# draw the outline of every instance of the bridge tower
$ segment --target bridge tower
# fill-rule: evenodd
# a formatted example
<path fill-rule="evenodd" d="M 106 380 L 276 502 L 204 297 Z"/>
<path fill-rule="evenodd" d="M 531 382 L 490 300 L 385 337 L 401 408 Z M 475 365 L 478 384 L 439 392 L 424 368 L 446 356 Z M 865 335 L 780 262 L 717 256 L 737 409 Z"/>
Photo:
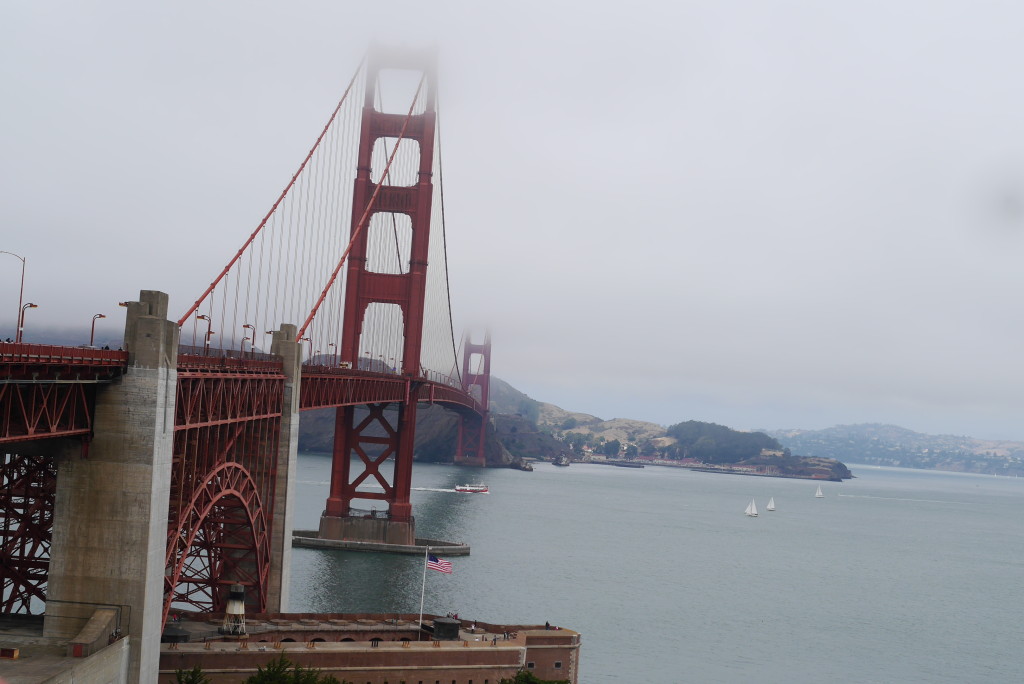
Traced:
<path fill-rule="evenodd" d="M 414 544 L 415 534 L 410 498 L 418 381 L 421 376 L 420 349 L 422 336 L 433 187 L 432 177 L 436 115 L 436 54 L 432 51 L 371 51 L 367 66 L 351 228 L 352 244 L 348 265 L 340 360 L 358 369 L 361 334 L 370 304 L 397 305 L 402 313 L 403 333 L 401 372 L 406 384 L 404 401 L 369 403 L 365 409 L 345 406 L 337 408 L 330 492 L 320 527 L 321 538 L 362 540 L 398 544 Z M 383 213 L 407 215 L 412 228 L 408 271 L 400 273 L 376 272 L 368 268 L 367 245 L 372 216 Z M 381 71 L 392 69 L 421 72 L 426 90 L 421 113 L 399 114 L 380 112 L 374 107 Z M 409 186 L 391 185 L 382 177 L 379 190 L 371 178 L 374 143 L 384 138 L 398 139 L 400 145 L 419 145 L 417 182 Z M 357 511 L 351 506 L 355 498 L 386 503 L 388 511 Z M 380 467 L 390 458 L 394 459 L 393 477 L 389 480 Z M 367 481 L 378 483 L 383 491 L 359 489 Z M 353 456 L 358 456 L 360 472 L 353 472 Z"/>
<path fill-rule="evenodd" d="M 455 459 L 455 464 L 486 467 L 485 445 L 486 429 L 489 422 L 489 390 L 491 347 L 490 333 L 486 333 L 483 344 L 476 344 L 467 339 L 464 345 L 462 372 L 463 389 L 479 401 L 482 407 L 482 414 L 462 412 L 460 416 L 458 442 Z"/>

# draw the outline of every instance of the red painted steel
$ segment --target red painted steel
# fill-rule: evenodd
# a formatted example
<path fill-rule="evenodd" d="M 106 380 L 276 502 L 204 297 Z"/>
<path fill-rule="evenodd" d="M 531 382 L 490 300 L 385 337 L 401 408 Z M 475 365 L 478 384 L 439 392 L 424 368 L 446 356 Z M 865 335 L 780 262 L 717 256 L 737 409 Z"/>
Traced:
<path fill-rule="evenodd" d="M 0 384 L 0 443 L 16 442 L 57 437 L 88 436 L 92 429 L 92 410 L 94 385 L 78 382 L 58 383 L 46 383 L 38 382 L 33 384 L 18 383 Z"/>
<path fill-rule="evenodd" d="M 367 309 L 371 303 L 396 304 L 401 310 L 404 330 L 402 375 L 410 381 L 408 396 L 387 404 L 373 404 L 368 419 L 356 423 L 356 412 L 348 406 L 337 409 L 334 457 L 330 495 L 327 501 L 327 515 L 346 516 L 354 499 L 382 499 L 375 493 L 358 489 L 367 478 L 382 479 L 378 466 L 386 456 L 394 456 L 394 480 L 383 489 L 391 520 L 411 521 L 410 491 L 416 409 L 419 393 L 411 382 L 420 375 L 420 347 L 422 336 L 433 183 L 434 141 L 436 122 L 436 88 L 433 65 L 413 67 L 424 72 L 417 98 L 426 84 L 423 114 L 409 114 L 403 119 L 374 109 L 378 76 L 384 68 L 409 68 L 404 56 L 380 51 L 372 54 L 367 69 L 353 205 L 340 358 L 354 368 L 358 367 L 359 345 Z M 412 226 L 409 271 L 399 274 L 375 273 L 367 269 L 368 233 L 359 227 L 375 213 L 400 213 L 408 215 Z M 408 188 L 375 184 L 370 176 L 374 143 L 378 138 L 394 136 L 396 132 L 404 139 L 415 140 L 419 147 L 418 183 Z M 352 453 L 358 454 L 365 471 L 353 478 L 349 472 Z M 372 455 L 366 445 L 374 446 Z"/>
<path fill-rule="evenodd" d="M 262 486 L 243 465 L 226 461 L 197 477 L 180 474 L 191 469 L 190 458 L 175 458 L 175 478 L 171 510 L 175 515 L 168 532 L 163 618 L 164 624 L 173 606 L 209 611 L 223 611 L 226 601 L 225 588 L 236 583 L 246 586 L 246 603 L 253 611 L 262 612 L 266 609 L 270 557 L 268 500 Z M 199 484 L 189 489 L 188 484 Z"/>
<path fill-rule="evenodd" d="M 270 566 L 270 537 L 285 379 L 280 361 L 192 358 L 178 357 L 186 366 L 178 372 L 166 566 L 164 621 L 175 605 L 205 611 L 223 610 L 227 585 L 238 583 L 247 587 L 246 600 L 252 610 L 265 610 Z"/>
<path fill-rule="evenodd" d="M 323 290 L 297 334 L 296 341 L 307 339 L 303 336 L 329 293 L 346 261 L 351 262 L 349 258 L 356 246 L 361 244 L 364 255 L 367 237 L 366 230 L 373 214 L 382 211 L 393 212 L 398 211 L 387 206 L 388 191 L 382 192 L 383 185 L 372 185 L 373 189 L 358 218 L 353 217 L 350 232 L 350 240 Z M 422 80 L 410 109 L 398 134 L 398 139 L 385 165 L 381 178 L 387 178 L 391 167 L 398 152 L 400 144 L 406 137 L 407 128 L 413 117 L 412 111 L 419 96 L 422 85 Z M 384 197 L 384 201 L 378 203 L 378 196 Z M 359 187 L 357 174 L 357 193 Z M 354 207 L 362 206 L 354 203 Z M 373 87 L 368 85 L 368 91 Z"/>
<path fill-rule="evenodd" d="M 178 353 L 177 365 L 179 372 L 187 370 L 196 371 L 221 371 L 231 373 L 252 374 L 281 373 L 283 366 L 281 359 L 270 355 L 260 355 L 262 358 L 251 358 L 249 354 L 234 356 L 215 356 Z"/>
<path fill-rule="evenodd" d="M 466 393 L 477 397 L 483 410 L 478 414 L 461 413 L 455 463 L 486 467 L 485 441 L 488 418 L 491 347 L 490 335 L 486 334 L 483 344 L 476 344 L 465 340 L 462 369 L 463 386 Z M 472 362 L 475 355 L 481 357 L 482 364 L 476 366 Z"/>
<path fill-rule="evenodd" d="M 402 402 L 412 398 L 421 403 L 450 405 L 454 408 L 465 408 L 479 413 L 482 407 L 474 398 L 463 390 L 439 383 L 389 374 L 350 370 L 332 369 L 304 366 L 300 394 L 300 410 L 389 402 Z"/>
<path fill-rule="evenodd" d="M 4 379 L 11 381 L 69 380 L 83 382 L 95 381 L 100 382 L 112 380 L 123 372 L 128 362 L 128 352 L 117 350 L 107 350 L 65 346 L 17 343 L 0 343 L 0 368 Z"/>
<path fill-rule="evenodd" d="M 32 613 L 34 603 L 39 607 L 45 600 L 50 554 L 56 481 L 56 465 L 51 458 L 10 453 L 6 451 L 0 454 L 0 561 L 0 583 L 2 590 L 0 597 L 0 613 Z"/>

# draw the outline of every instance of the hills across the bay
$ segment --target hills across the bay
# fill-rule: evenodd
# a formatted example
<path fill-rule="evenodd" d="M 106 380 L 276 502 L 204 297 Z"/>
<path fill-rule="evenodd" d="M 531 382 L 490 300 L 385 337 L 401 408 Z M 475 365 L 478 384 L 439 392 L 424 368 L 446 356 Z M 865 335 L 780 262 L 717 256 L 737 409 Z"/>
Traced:
<path fill-rule="evenodd" d="M 783 475 L 823 474 L 833 480 L 847 477 L 844 464 L 891 466 L 1013 476 L 1024 475 L 1024 443 L 984 440 L 963 436 L 923 434 L 892 425 L 863 424 L 837 426 L 819 430 L 785 429 L 759 431 L 777 442 L 781 454 L 770 459 Z M 671 434 L 672 429 L 691 422 L 682 415 L 677 426 L 665 426 L 641 420 L 624 418 L 604 419 L 533 399 L 497 377 L 491 377 L 490 408 L 495 430 L 490 433 L 486 451 L 489 466 L 514 466 L 530 459 L 551 460 L 564 453 L 580 459 L 582 445 L 606 457 L 613 452 L 640 459 L 666 453 L 680 459 L 679 439 Z M 440 408 L 420 409 L 417 424 L 416 458 L 423 461 L 451 462 L 457 431 L 457 418 Z M 333 442 L 334 410 L 304 412 L 300 430 L 300 451 L 330 451 Z M 707 423 L 711 430 L 725 427 Z M 755 464 L 765 465 L 765 457 Z"/>
<path fill-rule="evenodd" d="M 782 448 L 795 455 L 836 460 L 845 463 L 916 468 L 1010 476 L 1024 476 L 1024 442 L 986 440 L 965 436 L 923 434 L 893 425 L 875 424 L 837 425 L 822 430 L 782 429 L 760 431 L 778 441 Z M 555 443 L 547 448 L 565 447 L 564 439 L 567 433 L 586 434 L 594 441 L 629 443 L 638 445 L 638 449 L 667 446 L 673 442 L 668 426 L 632 419 L 616 418 L 608 420 L 534 400 L 498 378 L 491 378 L 491 413 L 507 416 L 517 416 L 537 433 L 551 436 Z M 496 425 L 510 419 L 496 417 Z"/>

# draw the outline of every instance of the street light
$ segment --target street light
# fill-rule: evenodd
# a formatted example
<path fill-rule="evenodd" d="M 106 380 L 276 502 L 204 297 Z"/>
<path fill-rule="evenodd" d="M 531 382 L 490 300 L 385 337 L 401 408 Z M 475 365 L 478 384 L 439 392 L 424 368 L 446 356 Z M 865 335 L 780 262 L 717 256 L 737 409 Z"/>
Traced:
<path fill-rule="evenodd" d="M 21 342 L 23 338 L 23 330 L 26 310 L 30 308 L 39 308 L 35 303 L 26 303 L 21 308 L 18 323 L 16 342 Z"/>
<path fill-rule="evenodd" d="M 312 363 L 312 341 L 310 337 L 304 337 L 299 339 L 302 341 L 306 341 L 310 343 L 308 348 L 309 354 L 309 358 L 307 362 Z"/>
<path fill-rule="evenodd" d="M 92 318 L 91 332 L 89 345 L 91 348 L 94 344 L 95 323 L 97 319 L 106 318 L 106 315 L 102 314 L 95 314 Z"/>
<path fill-rule="evenodd" d="M 327 344 L 330 350 L 331 348 L 331 365 L 333 366 L 337 365 L 336 360 L 336 356 L 337 352 L 336 347 L 336 343 L 331 342 Z"/>
<path fill-rule="evenodd" d="M 240 353 L 244 353 L 244 342 L 247 340 L 251 340 L 250 351 L 254 351 L 255 333 L 255 326 L 251 324 L 246 323 L 242 325 L 244 335 L 247 329 L 252 331 L 251 337 L 247 336 L 243 337 L 243 338 L 240 344 Z"/>
<path fill-rule="evenodd" d="M 211 330 L 212 322 L 211 318 L 206 315 L 197 314 L 196 318 L 202 320 L 206 320 L 208 325 L 207 327 L 207 331 L 204 338 L 204 356 L 209 347 L 210 336 L 213 334 Z"/>
<path fill-rule="evenodd" d="M 19 314 L 18 318 L 19 324 L 17 329 L 15 342 L 21 342 L 21 330 L 20 321 L 22 312 L 24 279 L 26 262 L 26 258 L 8 251 L 0 250 L 0 253 L 7 254 L 16 257 L 22 262 L 20 287 L 19 294 L 19 302 L 18 306 Z"/>

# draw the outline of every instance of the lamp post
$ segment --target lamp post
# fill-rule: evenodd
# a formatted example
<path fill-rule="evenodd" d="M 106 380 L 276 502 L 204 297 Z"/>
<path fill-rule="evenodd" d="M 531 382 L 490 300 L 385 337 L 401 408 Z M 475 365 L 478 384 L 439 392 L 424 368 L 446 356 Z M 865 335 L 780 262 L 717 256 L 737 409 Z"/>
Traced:
<path fill-rule="evenodd" d="M 205 355 L 209 347 L 210 336 L 213 334 L 211 330 L 212 321 L 210 317 L 206 315 L 197 314 L 196 318 L 202 320 L 206 320 L 208 325 L 207 326 L 207 331 L 204 338 L 204 355 Z"/>
<path fill-rule="evenodd" d="M 244 341 L 251 340 L 250 351 L 254 351 L 255 333 L 255 327 L 251 324 L 246 323 L 242 325 L 243 331 L 243 335 L 246 335 L 246 330 L 251 330 L 251 337 L 247 336 L 244 336 L 241 342 L 240 347 L 240 353 L 244 353 Z"/>
<path fill-rule="evenodd" d="M 250 337 L 246 336 L 245 336 L 241 339 L 240 346 L 240 355 L 244 354 L 244 343 L 249 340 L 250 340 Z"/>
<path fill-rule="evenodd" d="M 32 308 L 39 308 L 35 303 L 26 303 L 21 307 L 18 322 L 18 326 L 16 342 L 21 342 L 23 338 L 23 334 L 25 315 L 26 310 Z"/>
<path fill-rule="evenodd" d="M 310 337 L 304 337 L 299 339 L 301 341 L 305 341 L 309 343 L 308 350 L 309 354 L 308 363 L 312 363 L 312 341 Z"/>
<path fill-rule="evenodd" d="M 15 337 L 15 342 L 20 342 L 21 338 L 21 330 L 20 321 L 21 317 L 23 300 L 24 278 L 25 274 L 26 258 L 8 251 L 0 250 L 0 253 L 10 255 L 18 259 L 22 262 L 21 273 L 20 287 L 19 291 L 18 318 L 19 325 Z"/>
<path fill-rule="evenodd" d="M 336 347 L 336 343 L 331 342 L 327 344 L 331 354 L 331 366 L 337 366 L 336 360 L 336 356 L 337 352 Z"/>
<path fill-rule="evenodd" d="M 92 347 L 94 343 L 95 324 L 97 319 L 106 318 L 106 315 L 102 314 L 95 314 L 92 318 L 92 322 L 91 329 L 89 346 Z"/>

